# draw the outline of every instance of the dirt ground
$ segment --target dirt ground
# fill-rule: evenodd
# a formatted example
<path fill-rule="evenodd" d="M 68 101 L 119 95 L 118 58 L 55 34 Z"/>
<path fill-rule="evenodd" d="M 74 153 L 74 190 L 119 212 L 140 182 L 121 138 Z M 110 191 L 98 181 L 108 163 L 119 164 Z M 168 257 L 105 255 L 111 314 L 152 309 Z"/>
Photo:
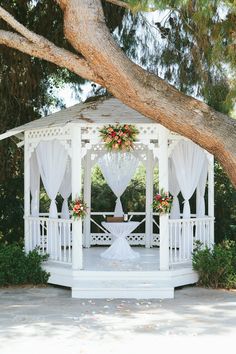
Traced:
<path fill-rule="evenodd" d="M 197 287 L 185 287 L 175 291 L 175 300 L 130 300 L 119 299 L 89 300 L 72 299 L 69 289 L 50 286 L 45 288 L 21 287 L 0 289 L 0 354 L 70 353 L 68 354 L 119 353 L 129 354 L 136 353 L 168 353 L 173 351 L 181 353 L 199 353 L 200 350 L 205 352 L 214 350 L 214 354 L 226 350 L 232 353 L 236 353 L 236 292 L 230 291 L 205 289 Z"/>

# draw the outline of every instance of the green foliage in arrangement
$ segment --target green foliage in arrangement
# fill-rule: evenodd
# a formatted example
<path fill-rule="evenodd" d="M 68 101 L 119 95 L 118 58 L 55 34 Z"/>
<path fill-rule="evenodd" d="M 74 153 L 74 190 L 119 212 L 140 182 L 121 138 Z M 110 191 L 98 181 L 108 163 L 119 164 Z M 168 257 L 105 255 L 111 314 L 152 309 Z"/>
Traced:
<path fill-rule="evenodd" d="M 133 143 L 137 140 L 137 136 L 139 133 L 138 129 L 133 125 L 127 124 L 119 125 L 121 124 L 118 124 L 114 125 L 104 126 L 101 130 L 100 128 L 100 133 L 102 140 L 105 144 L 105 148 L 106 147 L 108 151 L 121 151 L 125 152 L 134 149 L 134 147 Z"/>
<path fill-rule="evenodd" d="M 72 201 L 70 205 L 72 213 L 72 216 L 74 220 L 84 219 L 87 213 L 87 207 L 86 203 L 79 197 Z"/>
<path fill-rule="evenodd" d="M 215 244 L 212 249 L 208 248 L 202 248 L 202 245 L 200 243 L 196 243 L 196 247 L 193 253 L 193 269 L 197 271 L 199 275 L 199 280 L 198 284 L 205 287 L 216 288 L 236 288 L 236 245 L 235 241 L 226 240 L 219 244 Z"/>
<path fill-rule="evenodd" d="M 162 214 L 170 213 L 173 201 L 173 197 L 168 193 L 170 192 L 166 192 L 162 189 L 159 194 L 158 192 L 154 197 L 152 206 L 154 211 L 159 213 Z"/>
<path fill-rule="evenodd" d="M 46 261 L 48 257 L 47 255 L 39 255 L 37 248 L 26 255 L 22 247 L 17 244 L 13 244 L 9 245 L 0 244 L 0 286 L 16 285 L 21 284 L 35 284 L 33 285 L 42 284 L 46 284 L 50 275 L 50 274 L 43 270 L 41 266 L 43 261 Z"/>

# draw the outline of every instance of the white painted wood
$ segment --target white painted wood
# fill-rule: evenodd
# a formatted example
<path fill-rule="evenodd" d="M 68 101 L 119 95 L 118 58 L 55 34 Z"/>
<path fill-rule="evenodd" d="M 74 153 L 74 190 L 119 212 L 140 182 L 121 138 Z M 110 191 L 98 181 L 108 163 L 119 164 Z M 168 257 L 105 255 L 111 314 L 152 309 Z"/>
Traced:
<path fill-rule="evenodd" d="M 165 285 L 161 286 L 157 286 L 150 289 L 143 287 L 139 286 L 131 288 L 127 288 L 121 283 L 118 288 L 109 288 L 105 283 L 99 288 L 88 288 L 85 286 L 84 288 L 80 287 L 72 287 L 72 298 L 87 299 L 96 299 L 113 298 L 122 299 L 120 298 L 129 299 L 174 299 L 174 287 L 166 287 Z"/>
<path fill-rule="evenodd" d="M 156 263 L 153 263 L 153 268 L 146 270 L 130 270 L 130 268 L 112 270 L 108 267 L 103 269 L 94 267 L 92 271 L 87 269 L 80 271 L 72 270 L 68 265 L 64 265 L 59 263 L 47 262 L 43 267 L 52 274 L 48 282 L 55 284 L 72 287 L 72 296 L 79 298 L 105 298 L 109 297 L 116 298 L 142 298 L 146 299 L 153 298 L 173 298 L 173 291 L 175 286 L 181 286 L 197 282 L 197 275 L 192 269 L 191 263 L 185 265 L 177 266 L 168 271 L 161 271 L 156 269 Z M 94 262 L 94 253 L 89 251 L 92 249 L 86 249 L 86 254 L 90 257 L 90 261 Z M 141 248 L 147 254 L 160 251 L 157 249 L 149 249 Z M 96 247 L 97 251 L 101 252 L 100 247 Z"/>
<path fill-rule="evenodd" d="M 30 215 L 30 157 L 29 150 L 28 135 L 26 132 L 25 136 L 24 151 L 24 239 L 25 251 L 27 254 L 30 250 L 30 236 L 31 238 L 29 227 L 29 221 L 28 219 Z"/>
<path fill-rule="evenodd" d="M 208 166 L 208 215 L 212 218 L 214 219 L 214 156 L 212 155 L 210 155 L 208 161 L 209 161 Z M 214 222 L 212 222 L 210 228 L 210 233 L 211 243 L 213 246 L 214 242 Z"/>
<path fill-rule="evenodd" d="M 178 264 L 182 263 L 191 262 L 192 258 L 192 254 L 194 246 L 194 242 L 198 240 L 205 246 L 210 247 L 212 243 L 210 234 L 212 226 L 214 222 L 214 218 L 210 217 L 203 217 L 205 218 L 177 219 L 170 219 L 169 222 L 170 251 L 169 253 L 170 255 L 169 261 L 170 265 Z"/>
<path fill-rule="evenodd" d="M 174 294 L 174 289 L 171 283 L 171 271 L 166 274 L 162 274 L 165 272 L 144 272 L 140 271 L 136 272 L 126 272 L 122 271 L 110 272 L 105 272 L 83 271 L 79 273 L 73 272 L 73 278 L 72 297 L 83 298 L 105 298 L 109 297 L 118 298 L 141 298 L 145 299 L 156 298 L 173 298 Z"/>
<path fill-rule="evenodd" d="M 77 197 L 81 197 L 82 187 L 82 164 L 81 157 L 82 153 L 81 140 L 81 129 L 79 125 L 72 125 L 71 128 L 72 142 L 71 140 L 72 154 L 71 164 L 72 172 L 72 199 L 75 199 Z M 72 268 L 75 270 L 83 268 L 83 263 L 82 240 L 82 220 L 74 220 L 72 226 Z"/>
<path fill-rule="evenodd" d="M 58 285 L 69 287 L 73 287 L 73 274 L 71 266 L 67 265 L 56 264 L 51 262 L 47 262 L 42 264 L 42 268 L 51 274 L 49 278 L 48 283 Z"/>
<path fill-rule="evenodd" d="M 91 152 L 89 149 L 85 157 L 84 178 L 84 199 L 86 203 L 88 208 L 88 212 L 84 220 L 84 246 L 86 247 L 90 247 L 91 243 L 90 235 L 91 229 L 90 225 L 91 225 L 90 219 L 91 211 Z"/>
<path fill-rule="evenodd" d="M 159 190 L 163 189 L 164 191 L 168 192 L 169 189 L 168 184 L 168 142 L 169 130 L 164 127 L 160 127 L 159 132 Z M 169 226 L 168 222 L 169 216 L 168 214 L 161 214 L 160 217 L 160 270 L 169 270 Z"/>
<path fill-rule="evenodd" d="M 153 224 L 152 220 L 152 216 L 153 188 L 153 179 L 154 167 L 153 154 L 151 150 L 147 151 L 146 174 L 146 212 L 145 231 L 146 235 L 145 244 L 146 248 L 150 248 L 152 245 Z"/>

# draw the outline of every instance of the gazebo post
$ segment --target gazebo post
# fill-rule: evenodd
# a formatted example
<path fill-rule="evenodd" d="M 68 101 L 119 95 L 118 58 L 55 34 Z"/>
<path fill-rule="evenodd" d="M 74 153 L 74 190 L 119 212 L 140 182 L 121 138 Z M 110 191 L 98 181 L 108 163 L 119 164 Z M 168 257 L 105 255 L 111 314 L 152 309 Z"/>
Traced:
<path fill-rule="evenodd" d="M 73 201 L 76 197 L 81 197 L 82 185 L 82 167 L 81 158 L 82 154 L 81 137 L 81 127 L 77 125 L 71 125 L 72 137 L 72 144 L 71 142 L 72 150 L 72 157 L 71 161 L 72 175 L 72 197 Z M 74 220 L 72 224 L 72 270 L 79 270 L 83 268 L 83 263 L 82 240 L 82 219 L 78 220 Z"/>
<path fill-rule="evenodd" d="M 84 246 L 88 248 L 91 244 L 90 235 L 91 230 L 90 229 L 90 223 L 91 203 L 91 152 L 89 149 L 85 157 L 84 177 L 84 196 L 85 204 L 86 202 L 88 208 L 88 212 L 84 220 Z"/>
<path fill-rule="evenodd" d="M 168 130 L 164 127 L 160 126 L 159 129 L 159 190 L 163 189 L 164 191 L 168 192 L 168 134 Z M 169 268 L 169 214 L 161 214 L 160 217 L 160 270 L 168 270 Z"/>
<path fill-rule="evenodd" d="M 214 156 L 210 154 L 209 153 L 208 166 L 208 216 L 214 218 Z M 210 224 L 210 242 L 212 246 L 214 243 L 214 219 Z"/>
<path fill-rule="evenodd" d="M 28 217 L 30 216 L 30 159 L 29 150 L 28 135 L 26 131 L 25 135 L 24 146 L 24 239 L 25 251 L 27 254 L 30 250 L 30 239 L 31 235 L 29 233 L 29 221 Z"/>
<path fill-rule="evenodd" d="M 153 155 L 152 151 L 148 150 L 147 152 L 146 169 L 146 211 L 145 232 L 146 235 L 145 240 L 145 247 L 150 249 L 152 240 L 153 229 L 152 224 L 153 226 L 152 217 L 152 211 L 153 191 L 153 172 L 154 166 Z"/>

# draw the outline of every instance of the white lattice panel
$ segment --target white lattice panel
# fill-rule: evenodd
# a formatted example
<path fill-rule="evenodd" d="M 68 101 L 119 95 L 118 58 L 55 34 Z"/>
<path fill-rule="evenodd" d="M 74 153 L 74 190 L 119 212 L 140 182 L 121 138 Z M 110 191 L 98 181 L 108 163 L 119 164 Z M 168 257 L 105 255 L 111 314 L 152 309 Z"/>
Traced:
<path fill-rule="evenodd" d="M 142 142 L 152 140 L 154 140 L 158 139 L 158 131 L 159 125 L 157 124 L 135 124 L 136 127 L 139 131 L 138 139 L 137 140 Z M 97 125 L 93 124 L 91 126 L 83 127 L 82 130 L 82 139 L 84 140 L 88 140 L 93 144 L 95 143 L 99 143 L 101 140 L 99 130 L 104 126 L 101 124 Z"/>
<path fill-rule="evenodd" d="M 93 123 L 93 125 L 86 127 L 82 128 L 81 130 L 82 136 L 82 140 L 88 140 L 93 144 L 99 143 L 101 140 L 99 130 L 103 126 L 94 125 Z"/>
<path fill-rule="evenodd" d="M 136 125 L 139 131 L 139 135 L 138 140 L 140 141 L 144 141 L 150 139 L 154 140 L 158 139 L 158 135 L 159 125 L 157 124 L 144 124 L 142 125 Z"/>
<path fill-rule="evenodd" d="M 29 141 L 30 140 L 44 140 L 56 138 L 58 139 L 66 137 L 68 138 L 70 135 L 70 128 L 68 127 L 53 127 L 51 128 L 50 128 L 35 130 L 30 131 L 27 133 Z"/>
<path fill-rule="evenodd" d="M 158 234 L 153 234 L 152 241 L 152 246 L 160 246 L 160 235 Z"/>
<path fill-rule="evenodd" d="M 112 243 L 112 239 L 111 234 L 102 233 L 100 234 L 91 234 L 91 245 L 111 245 Z"/>
<path fill-rule="evenodd" d="M 110 234 L 102 233 L 98 233 L 96 234 L 91 234 L 91 245 L 106 245 L 108 246 L 112 244 L 112 238 Z M 127 239 L 130 245 L 145 245 L 145 234 L 143 234 L 133 233 L 128 236 Z"/>

